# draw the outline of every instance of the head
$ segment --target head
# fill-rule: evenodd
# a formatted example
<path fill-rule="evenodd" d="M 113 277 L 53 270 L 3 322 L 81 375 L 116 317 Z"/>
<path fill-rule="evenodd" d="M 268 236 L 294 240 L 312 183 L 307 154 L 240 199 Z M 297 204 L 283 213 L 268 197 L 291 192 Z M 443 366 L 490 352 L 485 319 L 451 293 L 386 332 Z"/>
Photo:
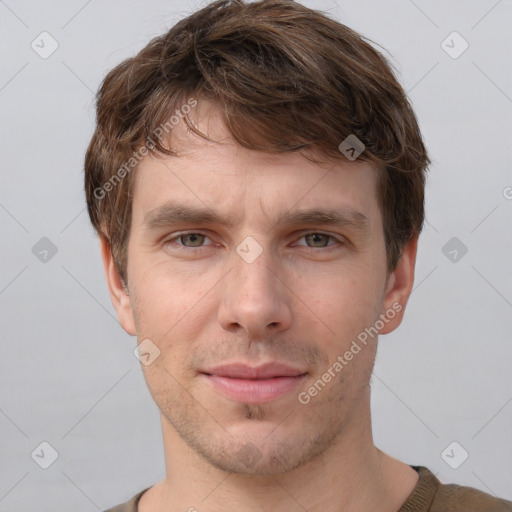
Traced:
<path fill-rule="evenodd" d="M 123 328 L 141 342 L 147 339 L 160 355 L 143 367 L 145 378 L 164 419 L 193 451 L 215 466 L 230 471 L 256 473 L 288 471 L 320 455 L 368 409 L 369 383 L 379 336 L 399 326 L 413 282 L 417 240 L 423 226 L 425 173 L 429 162 L 414 113 L 387 60 L 360 35 L 323 14 L 289 0 L 250 2 L 223 0 L 212 4 L 186 18 L 107 74 L 97 96 L 97 126 L 85 157 L 85 186 L 89 216 L 100 237 L 110 294 Z M 213 385 L 207 371 L 221 364 L 241 361 L 256 366 L 277 360 L 302 372 L 292 390 L 268 401 L 234 400 Z M 348 137 L 365 146 L 363 152 L 352 161 L 339 148 Z M 201 215 L 189 216 L 191 210 L 202 210 Z"/>

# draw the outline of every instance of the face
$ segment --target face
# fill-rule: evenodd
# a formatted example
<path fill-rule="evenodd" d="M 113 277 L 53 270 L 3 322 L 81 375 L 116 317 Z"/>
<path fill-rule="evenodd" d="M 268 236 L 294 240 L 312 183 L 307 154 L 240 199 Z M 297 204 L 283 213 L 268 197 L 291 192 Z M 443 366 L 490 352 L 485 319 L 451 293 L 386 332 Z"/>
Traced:
<path fill-rule="evenodd" d="M 200 129 L 221 143 L 208 142 L 184 131 L 182 123 L 173 129 L 173 143 L 179 142 L 182 157 L 144 158 L 135 175 L 132 221 L 128 249 L 128 297 L 119 287 L 114 302 L 124 329 L 138 338 L 155 358 L 150 364 L 142 366 L 147 384 L 164 420 L 194 452 L 217 468 L 236 473 L 277 474 L 292 470 L 314 459 L 334 444 L 367 413 L 370 379 L 378 337 L 367 330 L 377 325 L 381 333 L 393 330 L 400 322 L 406 299 L 396 275 L 387 280 L 382 220 L 376 197 L 376 172 L 367 164 L 344 160 L 327 165 L 313 164 L 298 153 L 272 155 L 247 150 L 236 144 L 221 121 L 214 104 L 202 100 L 191 115 Z M 194 210 L 202 210 L 203 215 L 189 215 Z"/>

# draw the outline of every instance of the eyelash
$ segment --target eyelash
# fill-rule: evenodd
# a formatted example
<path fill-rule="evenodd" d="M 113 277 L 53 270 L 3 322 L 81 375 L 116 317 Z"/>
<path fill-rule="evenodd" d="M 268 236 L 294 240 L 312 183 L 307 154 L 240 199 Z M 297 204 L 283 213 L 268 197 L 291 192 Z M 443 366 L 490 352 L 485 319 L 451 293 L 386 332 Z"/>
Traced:
<path fill-rule="evenodd" d="M 175 241 L 179 239 L 188 235 L 200 235 L 209 238 L 206 234 L 200 232 L 192 231 L 187 232 L 182 232 L 165 241 L 164 245 L 174 244 L 175 248 L 180 251 L 192 252 L 196 252 L 207 247 L 208 246 L 190 247 L 184 246 L 184 245 L 175 243 Z M 317 247 L 299 246 L 312 251 L 316 251 L 320 249 L 326 250 L 330 250 L 335 248 L 339 246 L 346 245 L 342 241 L 331 235 L 323 232 L 312 231 L 303 234 L 299 239 L 306 237 L 306 236 L 316 234 L 324 236 L 335 241 L 336 243 L 328 245 L 324 247 Z"/>

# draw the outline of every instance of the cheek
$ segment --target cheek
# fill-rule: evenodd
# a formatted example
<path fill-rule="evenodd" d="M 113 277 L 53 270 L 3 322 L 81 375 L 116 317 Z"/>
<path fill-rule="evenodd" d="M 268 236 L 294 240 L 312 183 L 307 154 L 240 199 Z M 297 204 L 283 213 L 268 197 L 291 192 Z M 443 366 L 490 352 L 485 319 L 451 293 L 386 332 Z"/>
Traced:
<path fill-rule="evenodd" d="M 135 294 L 140 305 L 139 310 L 146 320 L 150 320 L 155 327 L 170 328 L 181 321 L 180 319 L 189 314 L 201 300 L 210 287 L 208 275 L 197 275 L 197 273 L 184 272 L 183 268 L 178 268 L 167 260 L 163 259 L 162 261 L 141 264 L 138 271 L 134 267 L 134 282 L 136 286 Z"/>
<path fill-rule="evenodd" d="M 350 343 L 351 339 L 369 325 L 373 324 L 380 311 L 380 295 L 372 267 L 362 266 L 343 269 L 339 268 L 335 271 L 331 270 L 324 273 L 313 276 L 304 275 L 300 281 L 300 289 L 297 294 L 305 304 L 308 317 L 318 323 L 318 336 L 327 336 L 337 348 L 341 344 Z"/>
<path fill-rule="evenodd" d="M 205 274 L 200 276 L 179 271 L 167 262 L 145 265 L 144 270 L 138 274 L 134 273 L 134 282 L 133 298 L 136 305 L 134 312 L 139 340 L 148 338 L 160 349 L 160 355 L 150 367 L 144 368 L 153 385 L 161 378 L 173 379 L 168 375 L 159 376 L 157 373 L 168 371 L 181 383 L 185 383 L 190 376 L 187 372 L 190 368 L 185 362 L 189 360 L 191 353 L 196 347 L 197 342 L 203 338 L 202 333 L 203 327 L 212 321 L 207 317 L 212 310 L 207 292 L 218 281 L 218 277 Z"/>

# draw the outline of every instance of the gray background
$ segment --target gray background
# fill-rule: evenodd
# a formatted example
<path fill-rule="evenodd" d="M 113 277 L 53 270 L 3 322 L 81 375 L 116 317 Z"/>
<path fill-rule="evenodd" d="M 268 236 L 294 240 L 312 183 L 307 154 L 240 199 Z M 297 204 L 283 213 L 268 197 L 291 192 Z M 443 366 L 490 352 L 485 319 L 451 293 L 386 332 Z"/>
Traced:
<path fill-rule="evenodd" d="M 1 355 L 0 360 L 0 511 L 101 510 L 124 500 L 164 477 L 164 460 L 158 412 L 143 381 L 140 364 L 132 353 L 137 341 L 119 327 L 105 284 L 98 243 L 85 211 L 82 170 L 84 153 L 93 130 L 94 116 L 93 93 L 108 70 L 205 2 L 167 1 L 46 1 L 0 0 L 0 107 L 1 111 L 0 266 Z M 443 481 L 469 485 L 512 500 L 512 313 L 512 229 L 512 183 L 510 145 L 512 113 L 511 31 L 512 1 L 379 1 L 305 0 L 306 5 L 324 10 L 389 50 L 413 103 L 434 163 L 430 169 L 427 190 L 427 224 L 420 238 L 415 285 L 402 326 L 394 333 L 381 337 L 373 384 L 372 412 L 376 445 L 407 463 L 427 466 Z M 49 32 L 60 47 L 45 60 L 30 47 L 43 30 Z M 440 454 L 455 440 L 470 456 L 457 470 L 449 466 Z M 60 455 L 48 469 L 43 469 L 30 457 L 34 449 L 44 459 L 38 445 L 46 440 Z M 43 246 L 34 246 L 45 236 L 58 248 L 41 262 Z M 441 43 L 456 30 L 470 47 L 456 59 L 463 43 L 456 35 Z M 447 461 L 459 461 L 463 450 L 457 445 Z"/>

